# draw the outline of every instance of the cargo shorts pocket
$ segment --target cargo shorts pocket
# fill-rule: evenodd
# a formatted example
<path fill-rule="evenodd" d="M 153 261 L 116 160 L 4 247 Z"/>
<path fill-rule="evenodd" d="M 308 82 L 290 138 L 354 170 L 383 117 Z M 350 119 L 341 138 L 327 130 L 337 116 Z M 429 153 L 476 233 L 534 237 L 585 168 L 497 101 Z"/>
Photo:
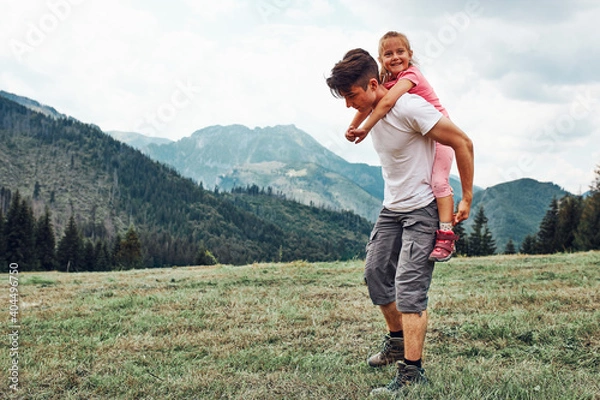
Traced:
<path fill-rule="evenodd" d="M 373 229 L 371 233 L 368 241 L 365 248 L 365 250 L 368 254 L 370 248 L 372 247 L 372 244 L 376 237 L 378 232 L 378 229 Z"/>

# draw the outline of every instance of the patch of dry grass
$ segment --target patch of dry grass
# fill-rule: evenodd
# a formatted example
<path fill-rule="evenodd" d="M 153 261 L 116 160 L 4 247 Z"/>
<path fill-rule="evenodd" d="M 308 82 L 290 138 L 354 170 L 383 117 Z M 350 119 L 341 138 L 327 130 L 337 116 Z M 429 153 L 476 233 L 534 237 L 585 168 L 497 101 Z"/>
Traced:
<path fill-rule="evenodd" d="M 393 367 L 376 370 L 366 367 L 365 358 L 378 349 L 385 327 L 377 309 L 371 305 L 362 277 L 363 262 L 256 264 L 240 267 L 222 266 L 73 274 L 51 273 L 24 273 L 20 275 L 21 323 L 19 361 L 20 389 L 13 398 L 34 399 L 365 399 L 371 388 L 385 384 L 393 375 Z M 431 384 L 409 391 L 406 398 L 499 399 L 599 399 L 598 373 L 600 369 L 600 252 L 545 256 L 499 256 L 483 258 L 459 258 L 437 266 L 430 296 L 430 319 L 425 362 Z M 0 352 L 6 371 L 9 348 L 4 345 Z"/>

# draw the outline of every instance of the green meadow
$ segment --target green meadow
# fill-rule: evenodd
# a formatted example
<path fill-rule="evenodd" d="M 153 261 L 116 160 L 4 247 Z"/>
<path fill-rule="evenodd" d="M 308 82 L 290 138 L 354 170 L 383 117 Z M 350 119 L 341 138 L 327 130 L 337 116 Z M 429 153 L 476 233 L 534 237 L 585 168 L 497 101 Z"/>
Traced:
<path fill-rule="evenodd" d="M 367 399 L 371 389 L 387 384 L 394 375 L 394 366 L 372 370 L 364 360 L 379 349 L 386 330 L 378 309 L 371 304 L 363 280 L 363 261 L 316 263 L 301 262 L 236 266 L 186 267 L 95 273 L 30 272 L 17 274 L 18 286 L 10 286 L 9 274 L 2 274 L 2 325 L 5 339 L 0 349 L 3 376 L 0 398 L 23 399 Z M 430 294 L 430 318 L 424 361 L 429 384 L 412 387 L 398 397 L 409 399 L 521 400 L 530 399 L 600 400 L 600 251 L 546 256 L 497 256 L 478 258 L 454 258 L 450 262 L 437 264 Z M 11 321 L 10 300 L 18 296 L 18 318 Z M 15 375 L 18 379 L 17 391 L 10 388 Z M 10 335 L 18 325 L 18 336 Z M 18 370 L 11 366 L 16 358 Z"/>

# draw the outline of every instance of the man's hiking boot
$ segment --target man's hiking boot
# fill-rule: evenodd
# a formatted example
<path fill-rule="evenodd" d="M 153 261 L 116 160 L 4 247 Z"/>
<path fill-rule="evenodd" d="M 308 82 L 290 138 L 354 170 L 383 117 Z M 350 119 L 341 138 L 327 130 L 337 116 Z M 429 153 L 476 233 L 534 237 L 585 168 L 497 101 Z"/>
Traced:
<path fill-rule="evenodd" d="M 385 387 L 378 388 L 371 390 L 371 396 L 382 394 L 391 395 L 389 394 L 394 394 L 406 387 L 415 384 L 423 384 L 427 383 L 427 379 L 424 374 L 424 369 L 411 365 L 407 365 L 399 361 L 396 363 L 397 367 L 396 377 Z"/>
<path fill-rule="evenodd" d="M 394 363 L 399 360 L 404 360 L 404 338 L 393 338 L 388 334 L 386 334 L 384 340 L 383 348 L 382 351 L 370 357 L 366 362 L 372 367 L 380 367 Z"/>
<path fill-rule="evenodd" d="M 434 248 L 432 252 L 429 257 L 429 261 L 440 262 L 444 262 L 449 260 L 453 255 L 455 251 L 455 242 L 460 238 L 451 231 L 446 231 L 438 230 L 436 233 L 436 239 Z"/>

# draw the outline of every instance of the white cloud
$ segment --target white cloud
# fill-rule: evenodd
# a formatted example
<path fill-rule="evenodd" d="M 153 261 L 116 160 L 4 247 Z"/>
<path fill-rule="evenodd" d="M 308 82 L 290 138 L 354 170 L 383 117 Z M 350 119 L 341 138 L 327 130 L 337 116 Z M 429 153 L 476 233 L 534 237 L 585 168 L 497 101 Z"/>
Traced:
<path fill-rule="evenodd" d="M 205 20 L 214 20 L 221 16 L 226 15 L 239 10 L 241 8 L 245 8 L 246 4 L 233 0 L 221 0 L 217 1 L 211 0 L 183 0 L 183 3 L 195 14 L 195 18 L 199 18 Z"/>
<path fill-rule="evenodd" d="M 524 176 L 552 181 L 572 191 L 589 186 L 600 155 L 596 149 L 600 139 L 598 109 L 600 86 L 596 69 L 600 36 L 596 28 L 600 8 L 594 1 L 559 2 L 521 1 L 517 4 L 471 0 L 394 1 L 322 0 L 230 0 L 210 1 L 182 0 L 173 2 L 44 0 L 24 2 L 0 0 L 0 63 L 0 89 L 33 98 L 85 122 L 94 123 L 107 130 L 129 130 L 178 139 L 208 125 L 240 123 L 251 127 L 293 123 L 351 162 L 378 162 L 369 140 L 356 146 L 344 140 L 343 133 L 354 113 L 329 93 L 324 81 L 334 63 L 350 48 L 363 47 L 376 56 L 378 38 L 389 29 L 407 33 L 423 70 L 455 122 L 474 139 L 476 152 L 476 185 L 487 186 Z M 14 50 L 17 41 L 28 46 L 19 58 Z M 557 133 L 543 134 L 546 126 L 553 126 Z"/>

